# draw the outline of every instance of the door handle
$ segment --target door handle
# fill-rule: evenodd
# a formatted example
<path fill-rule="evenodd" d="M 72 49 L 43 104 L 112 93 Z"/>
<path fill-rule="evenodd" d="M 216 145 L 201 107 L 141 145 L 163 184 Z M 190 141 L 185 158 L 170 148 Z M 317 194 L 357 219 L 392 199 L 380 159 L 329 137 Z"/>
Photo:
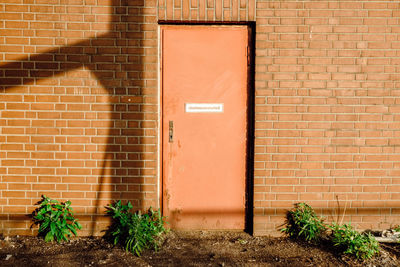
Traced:
<path fill-rule="evenodd" d="M 172 143 L 173 141 L 173 121 L 169 121 L 169 142 Z"/>

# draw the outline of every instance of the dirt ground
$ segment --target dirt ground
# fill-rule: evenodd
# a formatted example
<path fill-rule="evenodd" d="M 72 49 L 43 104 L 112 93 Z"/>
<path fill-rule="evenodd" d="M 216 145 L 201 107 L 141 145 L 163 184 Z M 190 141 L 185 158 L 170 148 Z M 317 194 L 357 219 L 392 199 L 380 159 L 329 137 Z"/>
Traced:
<path fill-rule="evenodd" d="M 226 232 L 214 232 L 199 231 L 195 232 L 171 232 L 167 234 L 163 246 L 158 252 L 146 251 L 140 258 L 126 252 L 120 247 L 112 245 L 101 238 L 77 238 L 63 244 L 51 243 L 45 243 L 42 239 L 35 237 L 18 236 L 10 237 L 0 237 L 0 266 L 138 266 L 336 266 L 400 266 L 400 244 L 382 245 L 382 253 L 369 262 L 359 262 L 348 257 L 340 256 L 326 245 L 316 246 L 290 240 L 286 238 L 258 237 L 253 237 L 244 233 Z"/>

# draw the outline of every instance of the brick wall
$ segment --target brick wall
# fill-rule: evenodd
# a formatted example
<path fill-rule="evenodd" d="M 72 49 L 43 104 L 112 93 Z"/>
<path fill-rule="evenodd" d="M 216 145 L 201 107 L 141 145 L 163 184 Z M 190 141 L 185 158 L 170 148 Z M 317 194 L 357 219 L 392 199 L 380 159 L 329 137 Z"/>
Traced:
<path fill-rule="evenodd" d="M 156 170 L 157 164 L 157 48 L 156 1 L 129 1 L 111 0 L 41 0 L 23 1 L 15 0 L 0 3 L 0 54 L 1 63 L 0 78 L 0 124 L 1 128 L 0 143 L 0 229 L 6 233 L 31 233 L 29 219 L 24 215 L 30 213 L 42 194 L 62 200 L 71 199 L 73 207 L 84 225 L 83 235 L 95 233 L 104 228 L 106 222 L 102 215 L 106 204 L 118 199 L 133 201 L 134 208 L 158 207 Z"/>
<path fill-rule="evenodd" d="M 346 209 L 344 220 L 360 228 L 383 228 L 398 224 L 400 217 L 400 182 L 399 161 L 400 111 L 399 107 L 400 65 L 400 1 L 257 1 L 256 88 L 255 173 L 255 229 L 258 234 L 272 233 L 283 221 L 283 212 L 295 203 L 300 201 L 309 203 L 330 220 L 337 220 L 337 208 Z"/>
<path fill-rule="evenodd" d="M 255 21 L 256 11 L 256 0 L 186 0 L 182 1 L 176 0 L 159 0 L 158 3 L 157 15 L 159 20 L 180 21 Z"/>
<path fill-rule="evenodd" d="M 300 200 L 309 203 L 330 220 L 337 219 L 337 206 L 346 210 L 344 219 L 361 228 L 384 228 L 399 222 L 400 206 L 399 138 L 400 133 L 398 95 L 400 63 L 400 1 L 303 1 L 145 0 L 13 0 L 0 3 L 0 228 L 6 233 L 31 233 L 27 217 L 42 194 L 65 200 L 70 198 L 85 227 L 84 234 L 98 233 L 107 223 L 102 215 L 106 204 L 118 199 L 131 200 L 136 208 L 159 207 L 158 152 L 158 51 L 157 20 L 194 21 L 256 21 L 255 115 L 254 228 L 256 234 L 274 234 L 283 220 L 284 211 Z"/>

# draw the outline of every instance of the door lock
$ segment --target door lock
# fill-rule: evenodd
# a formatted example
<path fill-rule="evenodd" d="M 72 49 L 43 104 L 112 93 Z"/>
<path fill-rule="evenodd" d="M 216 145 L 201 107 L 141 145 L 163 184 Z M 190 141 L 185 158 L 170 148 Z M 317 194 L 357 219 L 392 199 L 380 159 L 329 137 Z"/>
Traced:
<path fill-rule="evenodd" d="M 169 142 L 172 143 L 173 141 L 173 121 L 169 121 Z"/>

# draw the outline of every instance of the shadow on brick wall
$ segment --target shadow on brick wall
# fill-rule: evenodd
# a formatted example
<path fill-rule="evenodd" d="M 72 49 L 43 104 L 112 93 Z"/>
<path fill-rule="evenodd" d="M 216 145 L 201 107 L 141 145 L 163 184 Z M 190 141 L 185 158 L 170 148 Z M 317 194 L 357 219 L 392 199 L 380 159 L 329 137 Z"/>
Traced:
<path fill-rule="evenodd" d="M 0 203 L 3 207 L 3 229 L 20 229 L 31 223 L 20 224 L 28 219 L 23 213 L 30 213 L 33 209 L 33 205 L 42 194 L 63 199 L 70 199 L 77 213 L 88 230 L 85 234 L 95 235 L 109 223 L 104 217 L 104 205 L 120 199 L 132 202 L 135 209 L 144 209 L 150 205 L 157 206 L 154 196 L 156 192 L 155 170 L 156 154 L 156 110 L 152 113 L 152 105 L 145 105 L 145 76 L 143 39 L 145 38 L 143 30 L 144 17 L 141 13 L 144 6 L 144 0 L 134 2 L 134 6 L 129 6 L 130 1 L 120 0 L 112 0 L 110 8 L 113 13 L 110 19 L 107 32 L 95 37 L 81 40 L 71 45 L 55 48 L 39 54 L 29 54 L 24 58 L 0 64 L 0 91 L 5 104 L 2 114 L 3 131 L 2 150 L 2 196 L 6 202 Z M 23 129 L 22 136 L 28 137 L 22 140 L 12 141 L 15 127 Z M 12 95 L 21 98 L 25 106 L 19 106 L 8 97 Z M 18 210 L 15 205 L 25 205 L 23 210 Z M 24 112 L 25 118 L 18 118 L 20 111 Z M 28 124 L 11 123 L 19 120 Z M 19 179 L 19 184 L 26 184 L 19 187 L 15 182 Z M 50 80 L 56 80 L 57 84 L 53 85 Z M 19 165 L 22 159 L 25 165 Z"/>

